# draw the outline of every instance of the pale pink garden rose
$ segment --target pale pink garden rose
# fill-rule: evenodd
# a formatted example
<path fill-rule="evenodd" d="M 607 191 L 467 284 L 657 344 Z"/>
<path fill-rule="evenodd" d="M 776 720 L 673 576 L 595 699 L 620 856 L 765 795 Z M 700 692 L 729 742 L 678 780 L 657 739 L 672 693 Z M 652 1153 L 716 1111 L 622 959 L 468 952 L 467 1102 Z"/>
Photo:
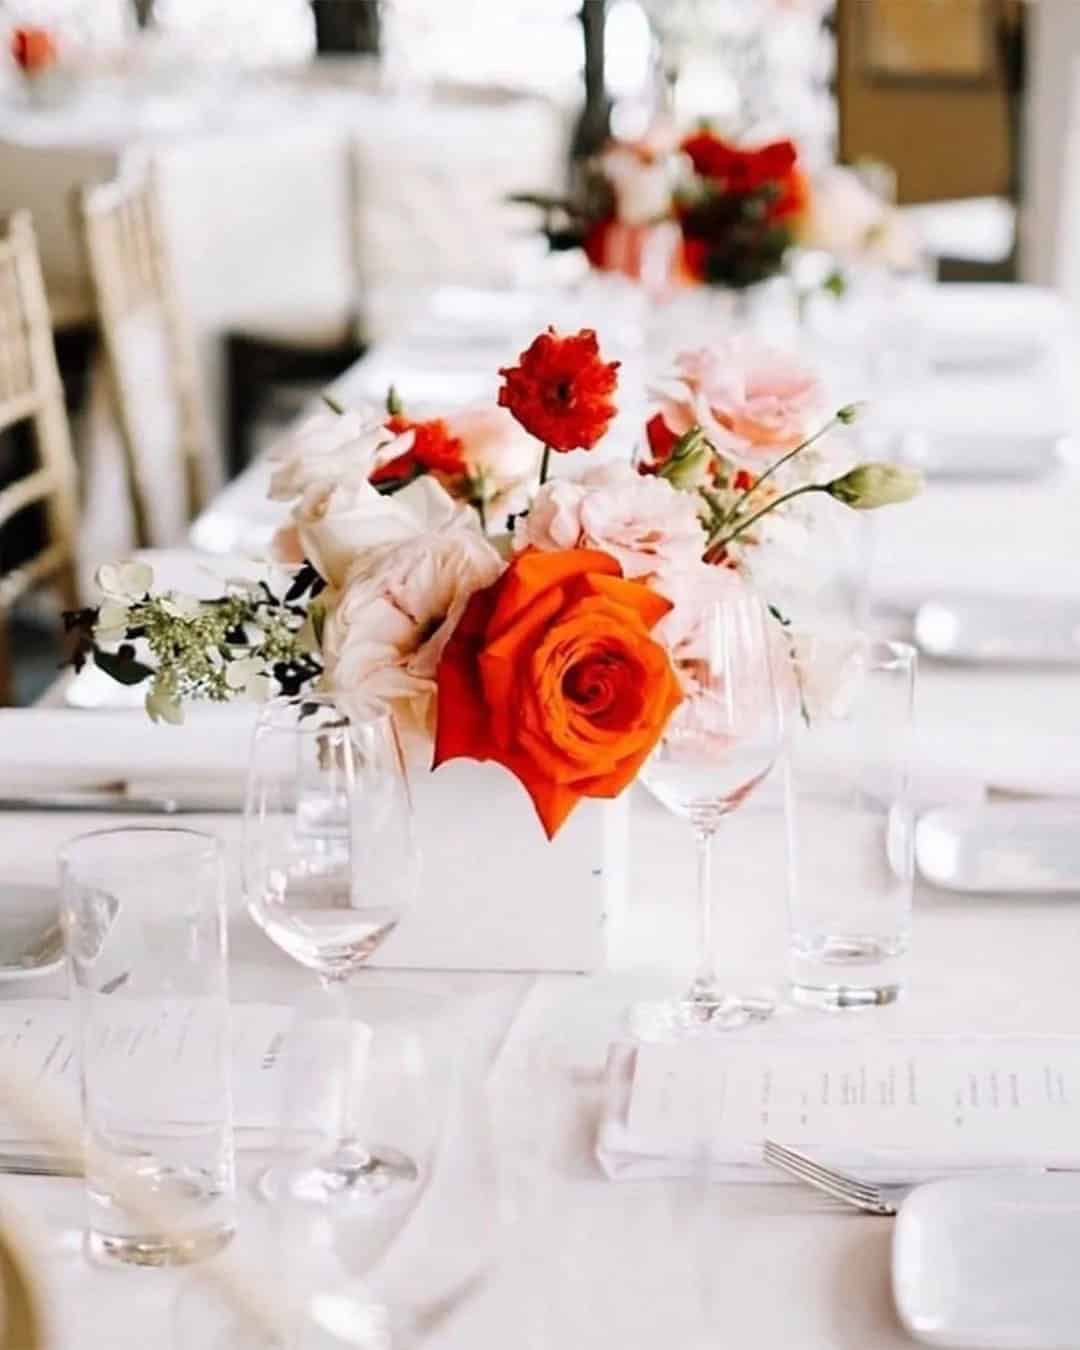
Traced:
<path fill-rule="evenodd" d="M 436 529 L 471 529 L 472 510 L 453 501 L 437 481 L 427 476 L 419 479 L 404 490 L 389 496 L 380 493 L 363 476 L 357 475 L 337 481 L 316 482 L 307 489 L 292 510 L 292 524 L 296 537 L 282 530 L 275 539 L 275 553 L 279 561 L 308 560 L 328 584 L 338 587 L 359 559 L 370 565 L 387 549 Z"/>
<path fill-rule="evenodd" d="M 352 708 L 391 707 L 407 729 L 430 730 L 436 670 L 444 649 L 473 593 L 494 583 L 505 566 L 498 554 L 476 528 L 459 528 L 453 520 L 436 530 L 417 534 L 373 559 L 362 557 L 346 575 L 342 587 L 326 617 L 322 641 L 323 685 Z"/>
<path fill-rule="evenodd" d="M 496 405 L 480 405 L 452 414 L 445 419 L 450 434 L 461 441 L 463 454 L 474 489 L 483 500 L 489 529 L 496 532 L 504 528 L 507 516 L 526 509 L 532 486 L 536 480 L 541 452 L 540 443 L 526 433 L 509 411 Z"/>
<path fill-rule="evenodd" d="M 765 614 L 763 626 L 745 625 L 745 632 L 757 632 L 763 640 L 758 646 L 745 648 L 738 663 L 742 683 L 732 700 L 707 664 L 717 656 L 711 649 L 716 640 L 714 607 L 757 607 L 755 587 L 737 570 L 702 563 L 695 569 L 678 574 L 657 587 L 674 605 L 653 631 L 653 636 L 666 648 L 683 690 L 684 700 L 675 714 L 680 732 L 695 737 L 716 738 L 719 748 L 739 732 L 750 734 L 756 719 L 789 715 L 794 700 L 789 641 L 781 625 Z"/>
<path fill-rule="evenodd" d="M 698 566 L 706 543 L 695 494 L 679 492 L 661 477 L 639 475 L 629 464 L 618 462 L 593 466 L 577 481 L 555 480 L 540 489 L 527 516 L 520 521 L 514 538 L 517 550 L 531 546 L 548 552 L 578 547 L 602 550 L 619 561 L 625 577 L 644 580 L 677 573 Z"/>
<path fill-rule="evenodd" d="M 738 466 L 757 472 L 808 437 L 821 413 L 825 396 L 817 375 L 792 354 L 771 348 L 744 334 L 729 337 L 715 347 L 683 353 L 676 359 L 674 373 L 649 391 L 668 428 L 679 436 L 699 424 L 717 451 Z"/>
<path fill-rule="evenodd" d="M 372 406 L 362 406 L 339 414 L 329 410 L 314 414 L 271 449 L 269 459 L 275 465 L 268 494 L 272 500 L 288 501 L 300 496 L 315 485 L 348 477 L 367 479 L 378 463 L 403 453 L 412 446 L 413 432 L 396 435 L 385 428 L 385 416 Z"/>
<path fill-rule="evenodd" d="M 800 241 L 808 247 L 826 251 L 845 261 L 875 263 L 902 271 L 916 266 L 920 252 L 918 238 L 897 209 L 877 195 L 852 168 L 833 164 L 815 178 L 806 214 L 800 229 Z"/>

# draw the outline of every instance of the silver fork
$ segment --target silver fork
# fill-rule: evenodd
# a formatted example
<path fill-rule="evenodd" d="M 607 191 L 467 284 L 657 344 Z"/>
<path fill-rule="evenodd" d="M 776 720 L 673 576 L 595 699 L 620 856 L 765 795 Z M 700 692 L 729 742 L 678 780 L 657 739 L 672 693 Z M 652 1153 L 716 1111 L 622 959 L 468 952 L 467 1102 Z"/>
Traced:
<path fill-rule="evenodd" d="M 900 1203 L 913 1188 L 911 1184 L 878 1184 L 866 1181 L 816 1162 L 805 1154 L 767 1139 L 763 1147 L 763 1158 L 766 1163 L 787 1173 L 805 1184 L 864 1212 L 882 1216 L 895 1216 Z"/>

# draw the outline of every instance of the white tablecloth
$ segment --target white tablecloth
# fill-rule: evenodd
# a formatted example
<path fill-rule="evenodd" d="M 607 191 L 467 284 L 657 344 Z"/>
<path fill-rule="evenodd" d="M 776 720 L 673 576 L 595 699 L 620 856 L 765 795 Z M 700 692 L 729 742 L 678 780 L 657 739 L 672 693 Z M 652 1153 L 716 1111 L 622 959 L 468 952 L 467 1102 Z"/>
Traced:
<path fill-rule="evenodd" d="M 489 1092 L 472 1091 L 446 1142 L 438 1173 L 447 1184 L 465 1174 L 488 1137 L 482 1120 L 491 1104 L 502 1193 L 517 1208 L 492 1285 L 441 1343 L 495 1348 L 513 1339 L 540 1346 L 702 1347 L 728 1343 L 763 1350 L 881 1350 L 909 1343 L 897 1323 L 889 1290 L 889 1221 L 856 1217 L 787 1185 L 734 1187 L 686 1181 L 607 1183 L 591 1158 L 602 1063 L 622 1009 L 642 992 L 679 987 L 692 963 L 692 853 L 683 828 L 641 793 L 633 801 L 629 910 L 612 938 L 611 970 L 595 978 L 371 973 L 369 979 L 452 991 L 475 999 L 475 1054 Z M 918 885 L 908 999 L 894 1007 L 838 1020 L 785 1010 L 765 1032 L 781 1038 L 811 1022 L 825 1034 L 879 1031 L 1080 1033 L 1080 994 L 1075 971 L 1075 901 L 1016 896 L 988 900 Z M 922 576 L 943 584 L 1022 575 L 1045 586 L 1073 585 L 1080 552 L 1080 482 L 1065 470 L 1054 480 L 1030 487 L 934 485 L 924 501 L 882 519 L 876 561 L 887 577 L 920 561 Z M 32 1214 L 44 1232 L 62 1350 L 164 1346 L 177 1277 L 167 1272 L 98 1273 L 87 1269 L 76 1247 L 81 1195 L 75 1183 L 3 1178 L 0 1198 Z M 994 738 L 1004 746 L 1078 730 L 1076 674 L 952 669 L 925 665 L 917 704 L 924 734 L 948 757 L 976 759 Z M 778 984 L 783 978 L 785 911 L 782 848 L 761 848 L 762 830 L 780 830 L 780 820 L 750 807 L 730 819 L 720 839 L 716 884 L 724 898 L 723 965 L 738 985 Z M 233 992 L 236 1000 L 290 999 L 307 981 L 242 915 L 233 895 Z M 0 816 L 0 875 L 5 880 L 48 881 L 59 841 L 94 822 L 61 816 Z M 454 1242 L 455 1213 L 466 1227 L 492 1196 L 466 1184 L 448 1212 L 434 1191 L 414 1217 L 413 1242 Z M 249 516 L 261 490 L 259 466 L 231 489 L 208 518 L 223 534 Z M 1039 416 L 1028 371 L 987 378 L 1019 419 Z M 62 990 L 59 977 L 37 985 L 0 987 L 0 997 Z M 243 1214 L 249 1233 L 260 1221 L 250 1202 Z M 1037 572 L 1040 558 L 1053 559 L 1053 572 Z M 958 397 L 977 397 L 961 379 Z"/>

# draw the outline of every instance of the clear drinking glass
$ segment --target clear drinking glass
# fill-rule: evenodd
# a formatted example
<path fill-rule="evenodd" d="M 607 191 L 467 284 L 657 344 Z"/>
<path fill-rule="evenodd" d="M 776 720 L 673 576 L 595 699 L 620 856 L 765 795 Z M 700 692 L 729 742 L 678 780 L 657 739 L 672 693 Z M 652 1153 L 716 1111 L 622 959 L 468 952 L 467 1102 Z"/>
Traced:
<path fill-rule="evenodd" d="M 244 885 L 252 918 L 284 952 L 314 971 L 338 1000 L 342 1072 L 337 1143 L 325 1157 L 286 1176 L 270 1171 L 265 1183 L 273 1188 L 283 1183 L 295 1194 L 320 1203 L 347 1196 L 365 1201 L 394 1187 L 415 1184 L 419 1176 L 414 1161 L 392 1149 L 369 1150 L 353 1130 L 351 1088 L 371 1037 L 368 1027 L 352 1021 L 343 984 L 393 931 L 414 896 L 419 878 L 419 856 L 414 839 L 411 801 L 403 758 L 391 716 L 377 713 L 351 717 L 328 698 L 316 697 L 273 703 L 261 714 L 253 740 L 245 818 Z"/>
<path fill-rule="evenodd" d="M 917 653 L 906 643 L 877 641 L 858 635 L 849 637 L 799 637 L 792 640 L 803 712 L 792 732 L 785 771 L 790 921 L 790 976 L 796 1001 L 834 1009 L 888 1004 L 900 995 L 910 935 L 913 882 L 913 821 L 908 784 Z"/>
<path fill-rule="evenodd" d="M 151 1265 L 182 1264 L 218 1251 L 233 1234 L 235 1195 L 223 867 L 220 844 L 208 834 L 175 828 L 121 828 L 80 836 L 61 851 L 62 921 L 72 978 L 81 1069 L 89 1254 L 96 1259 Z"/>
<path fill-rule="evenodd" d="M 749 590 L 740 589 L 726 602 L 712 606 L 704 617 L 693 660 L 679 663 L 687 691 L 641 775 L 646 786 L 666 808 L 689 822 L 698 851 L 699 962 L 696 977 L 687 992 L 675 1002 L 636 1010 L 635 1021 L 640 1035 L 661 1034 L 673 1034 L 732 1029 L 771 1015 L 772 1001 L 733 994 L 719 987 L 716 967 L 712 843 L 724 817 L 741 805 L 772 769 L 781 748 L 784 720 L 774 666 L 779 627 Z"/>

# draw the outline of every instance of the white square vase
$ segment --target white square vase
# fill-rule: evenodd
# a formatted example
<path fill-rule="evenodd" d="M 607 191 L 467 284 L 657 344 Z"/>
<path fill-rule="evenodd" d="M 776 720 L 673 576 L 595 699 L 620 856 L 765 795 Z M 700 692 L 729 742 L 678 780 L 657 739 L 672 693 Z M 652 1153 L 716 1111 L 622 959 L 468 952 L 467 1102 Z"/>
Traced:
<path fill-rule="evenodd" d="M 625 894 L 629 793 L 613 801 L 582 800 L 552 841 L 548 841 L 529 797 L 517 779 L 500 765 L 455 759 L 433 772 L 415 769 L 411 779 L 423 868 L 419 897 L 394 933 L 369 962 L 382 967 L 516 971 L 590 972 L 605 964 L 608 931 L 621 911 Z"/>

